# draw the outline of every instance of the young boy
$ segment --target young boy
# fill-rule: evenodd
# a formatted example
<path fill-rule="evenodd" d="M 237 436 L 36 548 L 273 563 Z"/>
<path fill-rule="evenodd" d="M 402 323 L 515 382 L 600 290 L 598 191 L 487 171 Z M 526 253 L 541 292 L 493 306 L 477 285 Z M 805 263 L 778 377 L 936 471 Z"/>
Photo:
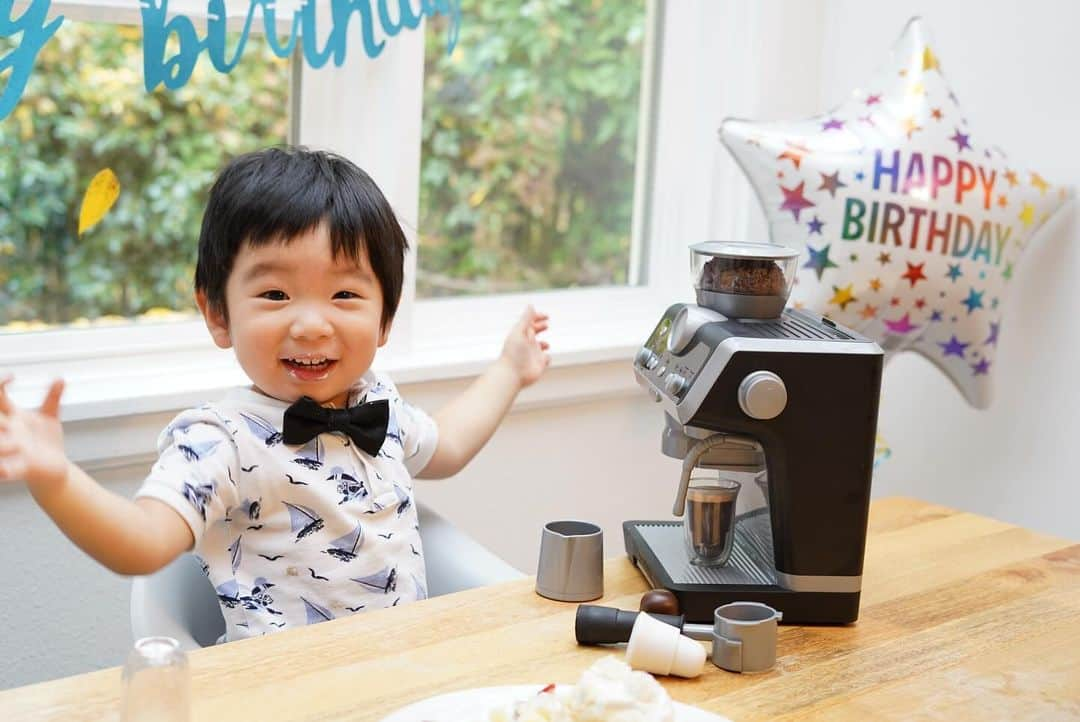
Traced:
<path fill-rule="evenodd" d="M 151 574 L 188 549 L 199 556 L 221 602 L 229 641 L 426 597 L 425 574 L 411 477 L 440 478 L 457 473 L 489 439 L 520 389 L 536 381 L 548 364 L 547 343 L 536 338 L 547 326 L 547 317 L 529 308 L 509 333 L 499 359 L 433 418 L 402 400 L 391 380 L 370 370 L 377 349 L 386 342 L 399 301 L 407 242 L 387 201 L 367 174 L 340 156 L 301 149 L 270 149 L 242 156 L 229 163 L 212 187 L 200 235 L 195 285 L 197 305 L 217 346 L 232 349 L 253 386 L 234 390 L 221 401 L 180 413 L 158 437 L 159 458 L 132 502 L 106 490 L 66 459 L 58 413 L 63 382 L 53 383 L 39 412 L 16 408 L 0 380 L 0 481 L 24 480 L 38 503 L 76 544 L 107 567 L 121 574 Z"/>

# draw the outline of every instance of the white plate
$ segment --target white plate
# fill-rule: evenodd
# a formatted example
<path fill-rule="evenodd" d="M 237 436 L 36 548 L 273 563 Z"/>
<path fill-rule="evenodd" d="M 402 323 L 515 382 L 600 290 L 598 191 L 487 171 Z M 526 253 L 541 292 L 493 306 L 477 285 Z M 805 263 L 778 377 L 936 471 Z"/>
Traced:
<path fill-rule="evenodd" d="M 544 685 L 521 685 L 474 688 L 453 692 L 426 699 L 403 708 L 382 719 L 381 722 L 461 722 L 465 720 L 484 720 L 484 713 L 497 706 L 525 699 L 541 690 Z M 728 718 L 674 701 L 675 722 L 731 722 Z"/>

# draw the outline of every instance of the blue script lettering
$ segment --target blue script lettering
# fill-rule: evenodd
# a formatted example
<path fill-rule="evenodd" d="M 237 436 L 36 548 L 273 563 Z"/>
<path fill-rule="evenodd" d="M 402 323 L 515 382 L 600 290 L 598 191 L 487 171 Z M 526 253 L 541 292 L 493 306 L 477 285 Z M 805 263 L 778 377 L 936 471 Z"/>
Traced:
<path fill-rule="evenodd" d="M 10 68 L 11 70 L 7 84 L 0 93 L 0 120 L 6 118 L 14 109 L 24 92 L 38 53 L 44 45 L 55 33 L 64 20 L 63 16 L 56 17 L 50 24 L 44 24 L 50 5 L 50 0 L 34 0 L 17 19 L 12 17 L 13 4 L 14 0 L 0 0 L 0 38 L 7 38 L 21 32 L 23 37 L 15 47 L 0 59 L 0 75 Z"/>
<path fill-rule="evenodd" d="M 141 8 L 144 42 L 144 83 L 148 92 L 162 84 L 171 89 L 182 87 L 189 79 L 200 54 L 205 50 L 218 72 L 227 73 L 238 63 L 245 49 L 256 10 L 261 13 L 268 44 L 276 56 L 286 57 L 293 51 L 299 38 L 306 62 L 313 68 L 320 68 L 332 57 L 336 67 L 345 62 L 350 21 L 354 14 L 359 16 L 360 32 L 365 54 L 370 58 L 379 57 L 387 41 L 404 29 L 416 29 L 424 16 L 444 15 L 449 18 L 447 52 L 452 52 L 458 39 L 461 17 L 460 0 L 419 0 L 419 12 L 413 9 L 414 0 L 330 0 L 331 28 L 323 49 L 317 47 L 317 2 L 307 0 L 294 15 L 287 43 L 282 45 L 277 35 L 274 0 L 251 0 L 244 25 L 232 57 L 228 57 L 226 46 L 226 20 L 224 0 L 209 0 L 206 38 L 201 38 L 190 20 L 182 15 L 167 19 L 167 0 L 143 0 Z M 174 35 L 177 41 L 177 53 L 170 58 L 165 58 L 168 39 Z M 396 4 L 396 18 L 390 8 Z M 376 37 L 379 30 L 383 38 Z"/>

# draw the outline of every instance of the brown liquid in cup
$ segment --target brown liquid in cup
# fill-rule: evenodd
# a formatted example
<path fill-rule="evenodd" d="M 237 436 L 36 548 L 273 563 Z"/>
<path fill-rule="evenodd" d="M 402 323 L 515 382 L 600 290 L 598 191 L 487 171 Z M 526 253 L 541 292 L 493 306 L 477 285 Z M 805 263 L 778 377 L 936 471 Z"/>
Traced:
<path fill-rule="evenodd" d="M 736 489 L 714 488 L 689 488 L 686 499 L 685 535 L 693 562 L 705 564 L 724 564 L 730 554 L 735 521 Z"/>

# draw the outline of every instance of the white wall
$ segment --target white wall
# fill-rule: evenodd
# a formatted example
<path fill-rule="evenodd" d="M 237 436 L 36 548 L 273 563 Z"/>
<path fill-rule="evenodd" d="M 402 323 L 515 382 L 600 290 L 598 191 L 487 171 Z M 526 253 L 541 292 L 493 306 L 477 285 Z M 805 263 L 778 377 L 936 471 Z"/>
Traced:
<path fill-rule="evenodd" d="M 1080 186 L 1080 85 L 1070 77 L 1080 65 L 1080 46 L 1071 35 L 1080 24 L 1080 6 L 1068 2 L 978 3 L 878 3 L 762 0 L 756 8 L 730 0 L 727 14 L 740 32 L 723 32 L 738 75 L 719 69 L 707 92 L 723 93 L 723 101 L 702 103 L 713 122 L 697 122 L 702 137 L 687 139 L 715 157 L 718 183 L 711 191 L 714 207 L 700 209 L 720 236 L 737 232 L 761 238 L 762 227 L 758 212 L 719 213 L 752 198 L 716 141 L 715 130 L 723 114 L 772 119 L 810 115 L 836 104 L 882 60 L 909 15 L 921 13 L 931 25 L 944 66 L 975 130 L 1059 182 Z M 1080 350 L 1072 309 L 1080 307 L 1080 232 L 1074 216 L 1029 251 L 1014 278 L 996 365 L 997 400 L 989 411 L 972 411 L 938 371 L 918 357 L 899 357 L 887 368 L 880 426 L 894 452 L 875 478 L 875 495 L 908 494 L 994 516 L 1047 532 L 1080 539 L 1078 478 L 1080 381 L 1072 375 Z M 511 416 L 477 460 L 456 479 L 421 484 L 420 495 L 523 571 L 534 571 L 541 524 L 566 516 L 594 520 L 604 527 L 607 555 L 622 553 L 621 520 L 635 518 L 667 518 L 678 468 L 659 453 L 660 411 L 632 387 L 628 362 L 596 365 L 579 371 L 627 381 L 583 402 L 528 408 Z M 67 543 L 21 489 L 0 489 L 4 581 L 0 591 L 0 689 L 119 664 L 128 647 L 127 581 L 102 570 Z M 148 465 L 148 459 L 123 460 L 97 476 L 119 493 L 130 493 Z M 456 385 L 446 382 L 404 388 L 421 404 L 435 407 Z M 152 439 L 168 414 L 129 419 L 123 431 Z M 643 337 L 655 319 L 641 319 Z M 700 67 L 685 75 L 701 78 Z"/>

